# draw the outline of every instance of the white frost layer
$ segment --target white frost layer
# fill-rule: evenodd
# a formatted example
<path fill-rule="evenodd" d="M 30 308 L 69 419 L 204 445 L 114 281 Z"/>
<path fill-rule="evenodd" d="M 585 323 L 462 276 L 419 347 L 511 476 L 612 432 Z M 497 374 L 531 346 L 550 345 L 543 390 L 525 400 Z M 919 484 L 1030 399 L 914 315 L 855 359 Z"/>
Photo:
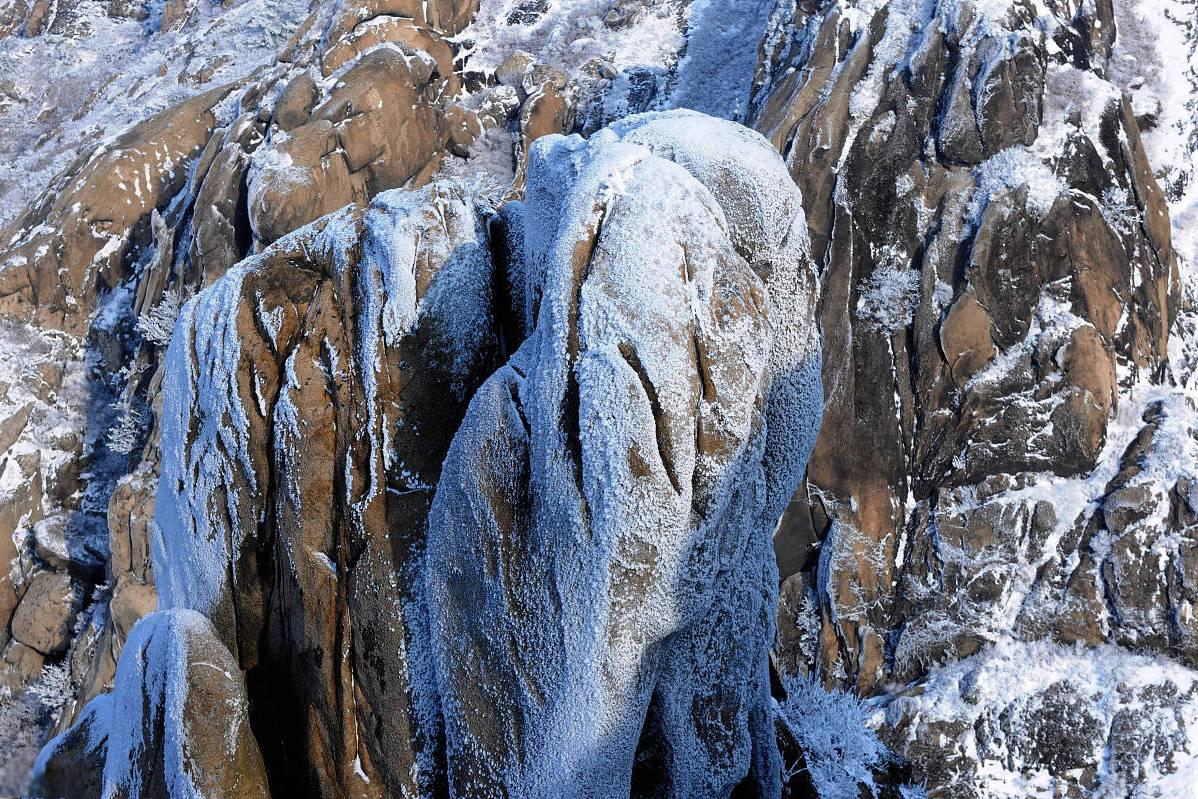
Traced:
<path fill-rule="evenodd" d="M 478 391 L 446 461 L 430 518 L 428 586 L 451 769 L 471 790 L 525 796 L 626 796 L 635 750 L 651 698 L 656 704 L 674 790 L 678 796 L 722 795 L 748 773 L 767 796 L 778 791 L 766 669 L 777 580 L 769 534 L 800 477 L 820 413 L 819 347 L 812 318 L 818 290 L 809 258 L 800 198 L 780 159 L 759 135 L 702 115 L 678 112 L 634 117 L 584 141 L 578 137 L 542 137 L 532 148 L 523 226 L 525 316 L 535 324 L 517 354 Z M 694 706 L 723 706 L 715 718 L 696 717 Z"/>
<path fill-rule="evenodd" d="M 239 324 L 249 303 L 241 286 L 249 275 L 270 265 L 274 250 L 307 249 L 338 277 L 356 268 L 353 302 L 358 312 L 354 373 L 364 386 L 368 426 L 360 434 L 369 441 L 373 469 L 365 478 L 373 481 L 362 498 L 353 473 L 346 473 L 348 502 L 367 501 L 381 491 L 382 465 L 397 466 L 386 442 L 396 419 L 384 420 L 379 387 L 385 352 L 427 320 L 431 329 L 428 355 L 450 380 L 450 389 L 460 396 L 493 334 L 490 318 L 490 270 L 484 232 L 473 205 L 451 188 L 432 186 L 416 192 L 397 190 L 380 193 L 364 212 L 349 207 L 285 236 L 270 250 L 242 262 L 183 307 L 167 352 L 161 429 L 162 465 L 152 529 L 156 578 L 161 608 L 188 607 L 216 617 L 223 602 L 228 613 L 234 564 L 270 509 L 264 505 L 260 475 L 267 464 L 255 463 L 250 438 L 250 420 L 273 412 L 276 428 L 295 432 L 296 410 L 285 389 L 272 408 L 243 353 Z M 291 463 L 302 463 L 302 449 L 276 453 Z M 430 279 L 433 264 L 437 272 L 418 301 L 417 280 Z M 294 364 L 288 363 L 284 384 L 295 386 Z M 427 231 L 445 226 L 454 238 L 427 235 Z M 361 261 L 350 261 L 358 249 Z"/>
<path fill-rule="evenodd" d="M 1065 683 L 1087 700 L 1083 709 L 1094 725 L 1078 732 L 1096 735 L 1094 751 L 1083 753 L 1099 765 L 1097 776 L 1104 786 L 1095 796 L 1173 797 L 1187 799 L 1198 797 L 1198 783 L 1191 778 L 1198 772 L 1198 674 L 1165 658 L 1135 655 L 1116 647 L 1076 648 L 1045 642 L 1025 642 L 1003 639 L 976 655 L 932 671 L 920 682 L 919 691 L 903 691 L 869 700 L 875 709 L 871 722 L 875 729 L 907 722 L 908 743 L 918 742 L 922 725 L 940 722 L 965 722 L 965 730 L 959 739 L 938 741 L 951 756 L 980 761 L 974 784 L 994 799 L 1053 799 L 1056 780 L 1046 769 L 1020 759 L 1018 752 L 991 744 L 980 753 L 975 730 L 984 728 L 981 718 L 1001 725 L 1000 714 L 1018 709 L 1053 684 Z M 1148 751 L 1140 752 L 1140 765 L 1145 771 L 1142 782 L 1125 786 L 1103 744 L 1110 735 L 1128 734 L 1128 719 L 1143 729 L 1187 742 L 1174 753 L 1171 766 L 1160 767 Z M 1175 698 L 1168 704 L 1153 690 L 1162 687 Z M 1033 742 L 1022 736 L 1006 745 L 1031 746 Z M 1117 714 L 1123 726 L 1112 730 Z"/>
<path fill-rule="evenodd" d="M 754 75 L 758 64 L 759 46 L 764 36 L 771 12 L 778 3 L 774 0 L 694 0 L 688 10 L 686 48 L 678 63 L 677 82 L 670 100 L 670 106 L 691 109 L 723 118 L 739 121 L 745 118 Z"/>
<path fill-rule="evenodd" d="M 1148 157 L 1169 199 L 1174 235 L 1174 247 L 1191 268 L 1198 269 L 1198 1 L 1188 0 L 1115 0 L 1117 35 L 1111 61 L 1111 80 L 1131 96 L 1133 109 L 1137 116 L 1150 115 L 1156 123 L 1141 133 Z"/>
<path fill-rule="evenodd" d="M 536 7 L 537 3 L 526 0 L 483 0 L 473 21 L 456 39 L 472 44 L 465 54 L 472 69 L 494 70 L 512 52 L 520 50 L 533 54 L 540 61 L 571 74 L 591 58 L 601 58 L 620 70 L 637 67 L 664 69 L 673 63 L 683 40 L 674 9 L 667 3 L 637 4 L 648 6 L 632 23 L 613 29 L 602 22 L 613 6 L 612 0 L 553 0 L 544 4 L 546 9 L 533 22 L 520 22 L 519 9 Z"/>
<path fill-rule="evenodd" d="M 0 226 L 30 206 L 35 196 L 80 153 L 85 153 L 105 139 L 189 97 L 247 74 L 260 65 L 270 62 L 309 13 L 308 0 L 247 0 L 227 8 L 208 2 L 195 3 L 194 20 L 179 31 L 156 31 L 163 3 L 145 23 L 107 16 L 107 2 L 82 0 L 73 6 L 66 33 L 48 32 L 32 38 L 15 35 L 0 39 L 0 74 L 19 78 L 8 84 L 6 102 L 0 102 Z"/>

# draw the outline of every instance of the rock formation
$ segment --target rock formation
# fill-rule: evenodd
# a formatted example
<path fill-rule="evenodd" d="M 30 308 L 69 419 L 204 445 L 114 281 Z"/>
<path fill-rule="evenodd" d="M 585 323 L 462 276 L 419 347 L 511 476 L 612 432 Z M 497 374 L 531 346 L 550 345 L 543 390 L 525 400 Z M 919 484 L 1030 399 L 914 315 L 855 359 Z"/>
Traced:
<path fill-rule="evenodd" d="M 591 139 L 545 139 L 533 149 L 528 200 L 503 209 L 491 239 L 485 213 L 447 185 L 379 194 L 366 208 L 350 207 L 302 228 L 230 270 L 184 309 L 166 357 L 159 494 L 151 528 L 159 606 L 203 612 L 247 675 L 250 711 L 275 793 L 432 796 L 446 785 L 458 796 L 628 793 L 637 766 L 640 790 L 680 796 L 726 793 L 749 775 L 767 795 L 779 789 L 767 670 L 777 583 L 769 532 L 803 471 L 821 405 L 814 313 L 817 287 L 798 193 L 766 141 L 729 123 L 685 114 L 632 119 Z M 92 740 L 103 725 L 88 709 L 75 730 L 64 741 Z M 562 760 L 557 742 L 568 740 L 594 755 L 587 761 Z M 125 646 L 115 680 L 135 682 L 124 662 L 139 655 Z M 536 486 L 579 486 L 574 500 Z M 501 355 L 523 339 L 507 366 L 495 373 Z M 642 727 L 659 736 L 638 748 Z M 109 739 L 126 723 L 114 716 Z"/>
<path fill-rule="evenodd" d="M 1022 796 L 1182 795 L 1193 779 L 1198 724 L 1196 594 L 1198 335 L 1192 291 L 1197 209 L 1193 0 L 1082 2 L 655 0 L 166 0 L 0 0 L 0 410 L 0 730 L 22 729 L 0 764 L 0 792 L 20 793 L 39 746 L 38 792 L 65 795 L 545 796 L 853 794 L 980 798 L 1019 784 Z M 787 725 L 797 696 L 854 690 L 853 730 L 828 718 L 826 739 L 799 739 Z M 845 789 L 801 765 L 837 761 L 810 749 L 858 732 L 892 751 L 883 774 L 845 761 Z M 666 110 L 686 106 L 740 121 L 765 137 L 705 116 Z M 177 740 L 195 739 L 195 761 L 171 753 Z"/>
<path fill-rule="evenodd" d="M 461 193 L 439 184 L 419 191 L 382 193 L 366 208 L 350 207 L 293 233 L 229 272 L 185 310 L 167 359 L 162 468 L 154 524 L 155 573 L 162 607 L 190 607 L 209 616 L 249 677 L 251 694 L 264 714 L 257 720 L 277 792 L 289 785 L 304 795 L 430 795 L 438 781 L 439 712 L 427 681 L 427 612 L 420 598 L 426 518 L 445 452 L 473 391 L 496 365 L 499 351 L 492 297 L 496 281 L 483 218 Z"/>
<path fill-rule="evenodd" d="M 541 138 L 532 148 L 526 202 L 511 212 L 525 247 L 518 255 L 528 337 L 510 360 L 479 389 L 449 452 L 429 520 L 428 582 L 438 684 L 443 695 L 451 790 L 455 796 L 627 796 L 631 780 L 648 796 L 727 796 L 747 775 L 761 795 L 776 795 L 778 775 L 767 672 L 776 580 L 769 532 L 799 479 L 813 438 L 821 392 L 813 317 L 817 292 L 798 195 L 764 140 L 707 118 L 684 114 L 634 117 L 590 139 Z"/>
<path fill-rule="evenodd" d="M 124 650 L 114 690 L 90 702 L 76 726 L 49 743 L 39 758 L 34 775 L 34 788 L 46 795 L 81 796 L 219 796 L 237 799 L 259 799 L 269 796 L 261 754 L 250 728 L 246 690 L 236 661 L 220 641 L 211 623 L 197 612 L 172 610 L 149 614 L 135 626 Z"/>

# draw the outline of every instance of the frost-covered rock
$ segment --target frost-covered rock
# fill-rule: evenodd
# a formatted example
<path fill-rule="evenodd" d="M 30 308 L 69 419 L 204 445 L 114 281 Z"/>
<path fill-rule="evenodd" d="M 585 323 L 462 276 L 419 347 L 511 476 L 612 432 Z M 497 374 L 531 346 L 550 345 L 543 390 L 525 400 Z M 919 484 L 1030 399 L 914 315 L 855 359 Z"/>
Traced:
<path fill-rule="evenodd" d="M 287 746 L 266 752 L 276 783 L 323 795 L 429 795 L 444 777 L 439 748 L 440 716 L 430 670 L 422 581 L 425 521 L 445 451 L 475 387 L 494 369 L 500 345 L 493 305 L 494 273 L 483 216 L 457 189 L 436 184 L 420 191 L 381 193 L 368 207 L 349 207 L 291 235 L 236 267 L 184 308 L 167 359 L 162 435 L 163 457 L 153 529 L 154 573 L 162 608 L 190 607 L 207 615 L 251 677 L 251 700 L 277 711 L 262 718 L 260 733 Z"/>
<path fill-rule="evenodd" d="M 914 780 L 930 786 L 928 797 L 1034 798 L 1100 796 L 1190 796 L 1194 790 L 1195 768 L 1190 749 L 1198 728 L 1198 674 L 1161 658 L 1133 655 L 1119 648 L 1078 649 L 1049 644 L 1003 641 L 982 653 L 943 668 L 935 668 L 919 683 L 872 700 L 874 726 L 883 740 L 909 762 Z"/>
<path fill-rule="evenodd" d="M 631 786 L 654 796 L 722 796 L 746 779 L 765 795 L 777 794 L 779 774 L 766 668 L 777 582 L 769 533 L 800 476 L 815 433 L 821 395 L 814 311 L 818 294 L 798 193 L 764 140 L 739 127 L 693 113 L 638 116 L 591 137 L 543 138 L 532 147 L 526 203 L 511 212 L 523 245 L 516 256 L 527 338 L 508 363 L 480 387 L 446 460 L 429 521 L 429 604 L 445 721 L 451 789 L 458 796 L 627 796 Z"/>
<path fill-rule="evenodd" d="M 235 658 L 221 642 L 210 621 L 195 611 L 173 610 L 150 614 L 136 625 L 122 653 L 114 691 L 91 700 L 75 726 L 47 744 L 35 764 L 33 786 L 41 793 L 80 797 L 121 796 L 133 799 L 194 799 L 217 796 L 244 799 L 264 799 L 270 795 L 261 753 L 250 728 L 250 713 L 243 675 Z"/>
<path fill-rule="evenodd" d="M 787 619 L 809 593 L 822 618 L 818 637 L 788 635 L 788 647 L 804 639 L 823 670 L 867 691 L 894 675 L 910 677 L 938 658 L 966 655 L 1015 624 L 1015 616 L 1047 616 L 1058 600 L 1029 587 L 1060 568 L 1051 581 L 1086 586 L 1088 539 L 1068 533 L 1095 494 L 1053 502 L 1054 479 L 1084 481 L 1107 461 L 1122 384 L 1159 380 L 1181 295 L 1164 197 L 1148 165 L 1132 108 L 1103 75 L 1113 9 L 1000 2 L 898 2 L 876 6 L 846 2 L 794 13 L 792 34 L 781 33 L 765 53 L 752 119 L 784 153 L 803 197 L 814 253 L 824 270 L 822 318 L 828 407 L 809 471 L 809 485 L 779 529 L 779 550 L 793 581 Z M 1098 589 L 1075 621 L 1024 627 L 1027 634 L 1059 637 L 1095 641 L 1108 639 Z"/>
<path fill-rule="evenodd" d="M 8 640 L 8 622 L 30 575 L 48 565 L 77 575 L 84 600 L 68 653 L 79 695 L 62 718 L 64 726 L 88 698 L 110 688 L 117 656 L 131 623 L 155 606 L 155 592 L 146 561 L 107 563 L 109 537 L 144 553 L 146 519 L 119 518 L 153 494 L 157 482 L 163 357 L 179 304 L 265 243 L 254 236 L 257 221 L 268 241 L 328 212 L 414 178 L 421 182 L 435 166 L 446 137 L 440 109 L 460 84 L 451 49 L 442 36 L 458 32 L 477 7 L 472 1 L 307 3 L 87 2 L 13 3 L 0 11 L 0 28 L 34 10 L 44 17 L 37 40 L 0 35 L 0 70 L 16 79 L 0 81 L 1 219 L 8 225 L 0 237 L 0 312 L 7 349 L 0 360 L 0 475 L 0 640 Z M 298 191 L 275 193 L 270 213 L 253 213 L 251 199 L 264 186 L 262 166 L 286 160 L 278 150 L 291 132 L 319 117 L 327 135 L 307 136 L 319 197 L 304 199 Z M 342 157 L 352 173 L 334 190 L 319 162 Z M 120 477 L 135 473 L 138 497 L 117 496 Z M 21 683 L 15 671 L 0 666 L 5 682 Z"/>
<path fill-rule="evenodd" d="M 211 90 L 136 126 L 93 155 L 82 167 L 61 177 L 56 192 L 47 192 L 40 201 L 0 233 L 0 314 L 79 334 L 85 331 L 99 293 L 123 280 L 126 258 L 136 247 L 140 224 L 146 223 L 153 208 L 164 205 L 186 185 L 189 163 L 199 154 L 216 125 L 215 106 L 230 93 L 231 87 Z"/>
<path fill-rule="evenodd" d="M 343 73 L 324 102 L 312 109 L 306 122 L 274 135 L 266 145 L 255 152 L 248 177 L 249 216 L 255 236 L 264 244 L 354 201 L 363 201 L 386 189 L 400 186 L 429 166 L 447 141 L 448 131 L 442 112 L 432 101 L 448 88 L 429 54 L 382 47 L 365 55 Z M 294 81 L 306 80 L 303 72 Z"/>

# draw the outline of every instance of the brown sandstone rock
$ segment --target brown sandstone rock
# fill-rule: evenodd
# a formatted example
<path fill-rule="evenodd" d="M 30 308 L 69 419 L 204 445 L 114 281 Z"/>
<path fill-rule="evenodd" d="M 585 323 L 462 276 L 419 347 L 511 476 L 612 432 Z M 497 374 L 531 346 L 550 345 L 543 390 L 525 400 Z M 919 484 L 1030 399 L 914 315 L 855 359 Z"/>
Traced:
<path fill-rule="evenodd" d="M 70 575 L 64 572 L 39 572 L 29 582 L 11 619 L 11 631 L 13 638 L 45 655 L 52 655 L 64 651 L 70 643 L 73 624 L 81 599 Z"/>
<path fill-rule="evenodd" d="M 492 319 L 492 268 L 483 224 L 473 206 L 454 190 L 436 185 L 417 192 L 386 192 L 367 207 L 351 207 L 287 237 L 216 282 L 184 321 L 185 339 L 196 342 L 203 367 L 193 373 L 187 347 L 168 370 L 164 439 L 179 443 L 165 455 L 156 523 L 163 532 L 155 543 L 156 579 L 162 606 L 203 609 L 250 675 L 250 695 L 274 784 L 316 795 L 392 795 L 433 791 L 443 778 L 439 758 L 439 713 L 427 682 L 425 610 L 419 601 L 425 518 L 442 459 L 473 389 L 493 367 L 497 347 Z M 195 461 L 208 447 L 204 433 L 193 437 L 191 414 L 201 406 L 215 425 L 229 413 L 247 418 L 242 454 L 231 453 L 229 483 L 217 489 L 223 474 Z M 227 326 L 224 340 L 237 343 L 237 355 L 226 361 L 206 344 L 214 319 Z M 225 494 L 237 498 L 230 515 L 209 513 L 209 505 Z M 214 398 L 194 407 L 187 395 Z M 252 485 L 275 485 L 270 493 L 254 491 Z"/>
<path fill-rule="evenodd" d="M 148 226 L 150 212 L 174 196 L 187 181 L 187 163 L 201 151 L 216 123 L 212 107 L 230 93 L 232 86 L 206 92 L 139 125 L 118 137 L 111 147 L 97 153 L 67 173 L 28 213 L 14 221 L 0 236 L 7 244 L 0 268 L 0 314 L 80 333 L 93 307 L 97 292 L 123 279 L 124 260 L 142 224 Z"/>
<path fill-rule="evenodd" d="M 339 79 L 337 87 L 321 105 L 313 110 L 309 120 L 270 143 L 270 153 L 257 156 L 249 177 L 249 214 L 256 238 L 268 244 L 286 233 L 352 202 L 363 202 L 379 192 L 415 179 L 436 155 L 448 136 L 441 111 L 432 105 L 424 92 L 434 78 L 419 54 L 408 56 L 393 50 L 380 49 L 363 57 Z"/>
<path fill-rule="evenodd" d="M 10 694 L 18 692 L 39 676 L 42 670 L 44 659 L 43 653 L 14 639 L 8 641 L 0 655 L 0 689 L 6 689 Z"/>
<path fill-rule="evenodd" d="M 198 613 L 178 610 L 152 614 L 137 624 L 122 655 L 114 693 L 93 699 L 75 726 L 51 742 L 41 756 L 33 780 L 42 789 L 67 790 L 71 795 L 88 796 L 95 790 L 102 762 L 102 796 L 140 796 L 161 799 L 191 795 L 230 797 L 234 799 L 264 799 L 270 795 L 261 753 L 249 727 L 249 711 L 243 678 L 236 660 L 221 643 L 210 623 Z"/>
<path fill-rule="evenodd" d="M 893 668 L 907 675 L 977 648 L 1001 604 L 1032 585 L 1016 623 L 1025 633 L 1091 641 L 1103 639 L 1103 579 L 1085 553 L 1089 521 L 1062 507 L 1050 535 L 1056 550 L 1031 556 L 1019 544 L 1033 509 L 1003 495 L 1030 489 L 1047 472 L 1077 480 L 1096 467 L 1116 405 L 1118 364 L 1147 376 L 1165 362 L 1167 329 L 1178 308 L 1175 264 L 1156 185 L 1126 103 L 1096 98 L 1084 114 L 1068 115 L 1075 61 L 1046 45 L 1027 4 L 1012 2 L 1009 7 L 935 4 L 927 21 L 907 31 L 908 20 L 889 7 L 851 23 L 835 8 L 798 7 L 794 24 L 813 33 L 808 46 L 765 48 L 752 119 L 782 152 L 803 195 L 814 255 L 823 266 L 823 331 L 828 408 L 807 476 L 815 491 L 795 498 L 780 531 L 809 530 L 822 538 L 820 563 L 807 565 L 816 584 L 829 586 L 818 658 L 824 669 L 869 690 Z M 1139 225 L 1121 223 L 1102 198 L 1126 192 Z M 1048 121 L 1067 136 L 1061 153 L 1033 149 Z M 1106 6 L 1087 29 L 1098 44 L 1114 19 Z M 963 531 L 960 543 L 921 540 L 935 531 Z M 1065 9 L 1054 24 L 1073 25 Z"/>

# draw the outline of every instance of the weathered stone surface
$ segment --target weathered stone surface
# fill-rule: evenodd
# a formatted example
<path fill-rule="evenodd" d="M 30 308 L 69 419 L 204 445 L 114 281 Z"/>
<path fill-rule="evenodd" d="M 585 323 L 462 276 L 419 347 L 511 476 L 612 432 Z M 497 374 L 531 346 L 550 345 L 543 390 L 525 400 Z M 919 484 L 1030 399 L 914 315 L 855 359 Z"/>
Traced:
<path fill-rule="evenodd" d="M 90 541 L 74 539 L 70 534 L 68 517 L 64 514 L 41 520 L 32 526 L 32 543 L 35 552 L 40 559 L 56 570 L 66 572 L 77 578 L 94 583 L 100 582 L 104 574 L 108 554 L 107 550 L 97 551 L 89 546 Z"/>
<path fill-rule="evenodd" d="M 45 658 L 41 652 L 16 640 L 9 640 L 0 655 L 0 689 L 6 690 L 10 695 L 20 691 L 36 678 L 41 672 Z"/>
<path fill-rule="evenodd" d="M 312 113 L 307 122 L 272 140 L 270 146 L 256 155 L 249 176 L 249 215 L 256 239 L 268 244 L 283 235 L 353 202 L 363 202 L 376 194 L 418 178 L 448 138 L 442 111 L 431 103 L 426 92 L 436 77 L 423 53 L 405 54 L 393 49 L 377 49 L 367 54 L 341 76 L 335 89 Z"/>
<path fill-rule="evenodd" d="M 445 450 L 475 386 L 493 369 L 498 349 L 492 307 L 492 269 L 483 220 L 458 191 L 439 185 L 416 192 L 384 192 L 367 208 L 349 208 L 293 234 L 225 275 L 189 309 L 168 359 L 163 468 L 155 521 L 155 575 L 163 607 L 193 607 L 207 614 L 250 674 L 250 694 L 275 784 L 319 795 L 393 795 L 431 791 L 444 776 L 438 758 L 439 714 L 421 657 L 427 642 L 420 584 L 425 518 Z M 245 419 L 238 452 L 228 451 L 228 471 L 213 469 L 206 455 L 227 418 Z"/>
<path fill-rule="evenodd" d="M 58 796 L 76 799 L 100 799 L 103 795 L 103 781 L 109 731 L 111 724 L 113 696 L 106 694 L 88 703 L 78 721 L 64 733 L 55 739 L 41 752 L 35 765 L 31 788 L 45 796 Z"/>
<path fill-rule="evenodd" d="M 1150 780 L 1164 780 L 1160 785 L 1187 785 L 1176 758 L 1185 745 L 1185 717 L 1198 703 L 1198 685 L 1191 672 L 1174 665 L 1106 647 L 1088 651 L 1050 645 L 1005 643 L 937 672 L 921 683 L 884 700 L 876 716 L 883 739 L 908 761 L 913 781 L 929 786 L 928 796 L 937 799 L 982 799 L 992 794 L 995 785 L 1008 785 L 1012 779 L 1025 779 L 1029 796 L 1089 797 L 1133 792 Z"/>
<path fill-rule="evenodd" d="M 777 794 L 778 771 L 766 667 L 777 578 L 769 532 L 801 473 L 820 403 L 813 319 L 816 291 L 799 199 L 765 141 L 722 121 L 681 113 L 636 118 L 584 140 L 549 136 L 533 145 L 524 223 L 524 306 L 528 337 L 512 359 L 479 389 L 446 460 L 429 521 L 429 603 L 445 717 L 451 791 L 459 795 L 552 796 L 559 787 L 592 796 L 627 796 L 631 777 L 648 795 L 725 795 L 742 782 L 765 795 Z M 562 747 L 590 753 L 584 762 L 559 757 Z M 647 723 L 653 727 L 641 750 L 637 744 Z"/>
<path fill-rule="evenodd" d="M 151 210 L 164 204 L 186 184 L 188 162 L 198 155 L 215 126 L 214 106 L 231 92 L 232 86 L 206 92 L 131 129 L 81 166 L 66 173 L 56 191 L 47 192 L 40 203 L 0 233 L 5 246 L 0 264 L 0 315 L 27 320 L 77 333 L 82 332 L 99 291 L 116 285 L 123 277 L 124 261 L 142 225 L 148 225 Z"/>
<path fill-rule="evenodd" d="M 1073 87 L 1108 85 L 1044 43 L 1043 24 L 1024 3 L 992 5 L 939 3 L 919 9 L 891 4 L 866 19 L 846 19 L 840 7 L 796 9 L 795 27 L 810 33 L 803 47 L 763 51 L 771 78 L 757 94 L 752 119 L 785 154 L 803 198 L 813 249 L 823 268 L 823 327 L 828 407 L 807 475 L 814 491 L 796 498 L 780 529 L 780 555 L 821 588 L 819 668 L 870 691 L 896 673 L 910 679 L 932 664 L 965 656 L 1007 631 L 1094 642 L 1113 638 L 1101 601 L 1107 588 L 1087 552 L 1095 536 L 1077 515 L 1102 492 L 1084 479 L 1101 466 L 1119 396 L 1119 368 L 1147 378 L 1166 361 L 1168 329 L 1179 307 L 1176 264 L 1155 179 L 1146 168 L 1137 125 L 1117 92 L 1091 89 L 1082 101 Z M 1051 499 L 1052 479 L 1067 480 L 1079 500 L 1039 533 L 1040 551 L 1027 539 L 1036 500 Z M 1113 19 L 1108 5 L 1088 29 L 1097 42 Z M 800 555 L 811 535 L 821 540 L 818 564 Z M 1073 12 L 1061 9 L 1049 25 L 1074 26 Z M 1069 144 L 1060 150 L 1039 144 L 1054 137 Z M 1143 563 L 1130 550 L 1115 560 Z M 1169 608 L 1163 593 L 1147 604 Z M 1133 197 L 1116 213 L 1114 197 Z M 1014 601 L 1018 614 L 999 611 Z"/>
<path fill-rule="evenodd" d="M 36 650 L 44 655 L 52 655 L 64 651 L 70 643 L 73 623 L 82 598 L 70 575 L 64 572 L 44 571 L 34 576 L 26 587 L 11 620 L 11 633 L 14 639 Z"/>
<path fill-rule="evenodd" d="M 188 252 L 189 260 L 183 282 L 199 288 L 213 282 L 244 256 L 249 249 L 253 238 L 246 206 L 248 201 L 245 183 L 251 157 L 263 139 L 263 124 L 252 115 L 246 113 L 211 138 L 197 165 L 196 192 Z M 148 287 L 143 296 L 152 299 L 159 296 L 163 286 L 158 286 L 158 291 L 148 290 L 149 281 L 143 280 L 140 287 Z M 169 275 L 164 269 L 163 280 Z"/>
<path fill-rule="evenodd" d="M 81 714 L 76 725 L 48 744 L 35 766 L 34 784 L 45 790 L 67 790 L 71 796 L 92 796 L 100 781 L 97 766 L 102 763 L 102 795 L 173 799 L 186 796 L 218 796 L 239 799 L 263 799 L 270 795 L 261 753 L 249 727 L 249 709 L 243 677 L 236 660 L 220 641 L 209 620 L 194 611 L 174 610 L 151 614 L 136 625 L 123 652 L 113 693 L 95 698 Z"/>

